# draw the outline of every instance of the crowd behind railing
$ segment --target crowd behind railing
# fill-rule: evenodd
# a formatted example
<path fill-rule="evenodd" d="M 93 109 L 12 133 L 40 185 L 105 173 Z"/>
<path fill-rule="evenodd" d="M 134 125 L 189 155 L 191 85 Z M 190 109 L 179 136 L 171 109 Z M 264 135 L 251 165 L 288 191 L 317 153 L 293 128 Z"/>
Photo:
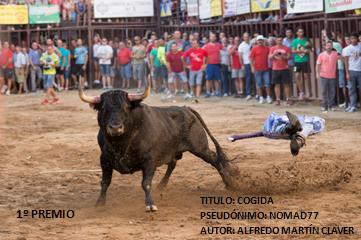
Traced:
<path fill-rule="evenodd" d="M 84 82 L 88 88 L 87 72 L 95 77 L 92 86 L 111 90 L 115 83 L 122 88 L 136 87 L 139 92 L 149 78 L 152 82 L 153 94 L 163 94 L 162 99 L 166 101 L 174 99 L 176 95 L 182 95 L 185 101 L 198 102 L 203 93 L 204 98 L 217 97 L 229 97 L 242 98 L 248 101 L 255 99 L 261 104 L 292 105 L 295 100 L 304 101 L 311 97 L 311 68 L 315 70 L 318 83 L 321 87 L 323 112 L 336 110 L 336 88 L 340 89 L 340 98 L 343 102 L 337 107 L 346 108 L 346 112 L 356 112 L 359 93 L 361 89 L 361 34 L 354 33 L 344 38 L 334 33 L 329 35 L 322 31 L 322 46 L 317 49 L 305 35 L 303 28 L 297 28 L 295 35 L 292 29 L 287 29 L 284 36 L 275 34 L 265 37 L 256 33 L 252 35 L 245 33 L 241 36 L 227 36 L 223 31 L 219 35 L 212 32 L 203 36 L 195 32 L 191 33 L 176 31 L 170 35 L 159 36 L 154 32 L 144 37 L 137 36 L 132 39 L 107 39 L 95 34 L 92 46 L 85 46 L 82 39 L 74 39 L 69 42 L 59 39 L 49 39 L 44 43 L 32 42 L 31 46 L 19 46 L 6 42 L 1 43 L 0 60 L 0 83 L 1 93 L 6 95 L 36 92 L 42 88 L 47 94 L 42 103 L 47 105 L 52 95 L 54 104 L 59 101 L 56 92 L 66 91 L 78 87 L 79 82 Z M 311 52 L 317 55 L 316 66 L 311 66 L 310 59 Z M 88 71 L 90 62 L 94 62 L 93 73 Z M 292 95 L 293 82 L 298 90 Z M 92 48 L 92 56 L 89 55 L 89 48 Z"/>

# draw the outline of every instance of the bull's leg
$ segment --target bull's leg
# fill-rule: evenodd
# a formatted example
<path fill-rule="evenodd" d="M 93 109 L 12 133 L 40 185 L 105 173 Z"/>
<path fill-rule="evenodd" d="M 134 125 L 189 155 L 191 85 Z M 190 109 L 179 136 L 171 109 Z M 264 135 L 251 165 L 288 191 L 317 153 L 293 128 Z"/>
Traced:
<path fill-rule="evenodd" d="M 109 186 L 111 182 L 112 177 L 113 169 L 109 162 L 101 155 L 100 160 L 102 170 L 102 174 L 101 189 L 100 195 L 96 203 L 96 206 L 101 206 L 105 205 L 106 199 L 106 193 Z"/>
<path fill-rule="evenodd" d="M 157 207 L 154 204 L 151 194 L 151 185 L 152 179 L 154 175 L 155 170 L 154 168 L 146 167 L 143 171 L 142 187 L 145 193 L 145 198 L 146 212 L 155 211 L 157 211 Z"/>
<path fill-rule="evenodd" d="M 168 162 L 168 166 L 166 172 L 164 176 L 160 182 L 157 188 L 161 190 L 165 188 L 167 186 L 169 179 L 169 178 L 173 171 L 176 165 L 176 161 L 177 160 L 173 161 L 169 163 Z"/>

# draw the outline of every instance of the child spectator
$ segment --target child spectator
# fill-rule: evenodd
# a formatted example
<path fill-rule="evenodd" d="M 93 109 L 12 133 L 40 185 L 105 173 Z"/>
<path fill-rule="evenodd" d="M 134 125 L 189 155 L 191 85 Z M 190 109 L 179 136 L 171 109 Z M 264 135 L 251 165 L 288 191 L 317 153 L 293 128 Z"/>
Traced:
<path fill-rule="evenodd" d="M 46 94 L 45 97 L 41 103 L 41 104 L 46 105 L 49 103 L 49 98 L 53 96 L 53 100 L 52 103 L 55 104 L 59 103 L 59 98 L 57 97 L 55 92 L 53 86 L 55 79 L 56 72 L 56 68 L 59 62 L 59 58 L 57 54 L 54 53 L 54 48 L 51 46 L 47 46 L 47 48 L 46 52 L 41 55 L 40 61 L 43 66 L 44 82 L 44 89 L 46 90 Z"/>

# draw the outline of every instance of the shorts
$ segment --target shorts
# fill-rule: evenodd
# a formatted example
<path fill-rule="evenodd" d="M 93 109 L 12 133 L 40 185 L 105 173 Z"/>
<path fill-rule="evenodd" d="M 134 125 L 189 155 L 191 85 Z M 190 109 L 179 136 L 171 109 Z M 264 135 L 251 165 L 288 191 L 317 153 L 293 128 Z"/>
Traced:
<path fill-rule="evenodd" d="M 65 68 L 63 72 L 64 78 L 66 80 L 68 80 L 70 76 L 70 68 Z"/>
<path fill-rule="evenodd" d="M 206 68 L 206 80 L 219 80 L 221 79 L 221 75 L 220 64 L 208 64 Z"/>
<path fill-rule="evenodd" d="M 19 83 L 24 83 L 25 81 L 25 73 L 23 73 L 21 68 L 15 68 L 16 82 Z"/>
<path fill-rule="evenodd" d="M 165 66 L 162 66 L 158 67 L 154 67 L 153 76 L 154 79 L 161 79 L 159 78 L 165 79 L 167 76 L 167 70 Z"/>
<path fill-rule="evenodd" d="M 290 84 L 291 82 L 290 74 L 288 69 L 284 69 L 286 70 L 273 70 L 272 73 L 272 83 L 275 84 Z"/>
<path fill-rule="evenodd" d="M 168 80 L 168 83 L 174 83 L 177 77 L 184 83 L 187 83 L 187 78 L 185 72 L 181 72 L 177 73 L 176 72 L 172 72 L 171 71 L 170 76 Z"/>
<path fill-rule="evenodd" d="M 44 89 L 47 90 L 48 88 L 52 88 L 54 83 L 55 77 L 55 75 L 43 75 L 43 81 Z"/>
<path fill-rule="evenodd" d="M 266 71 L 255 71 L 254 77 L 255 75 L 256 84 L 257 88 L 266 87 L 270 87 L 270 77 L 269 70 L 264 70 Z"/>
<path fill-rule="evenodd" d="M 103 77 L 110 77 L 111 75 L 112 68 L 110 64 L 100 64 L 100 75 Z"/>
<path fill-rule="evenodd" d="M 131 67 L 131 62 L 127 63 L 129 64 L 121 65 L 120 68 L 120 75 L 122 79 L 130 80 L 131 79 L 132 71 Z"/>
<path fill-rule="evenodd" d="M 232 69 L 232 79 L 239 78 L 243 78 L 245 77 L 245 73 L 244 70 L 240 69 Z"/>
<path fill-rule="evenodd" d="M 203 73 L 200 69 L 199 71 L 190 71 L 189 83 L 191 87 L 195 85 L 202 85 Z"/>
<path fill-rule="evenodd" d="M 347 84 L 346 83 L 345 74 L 345 70 L 343 69 L 339 69 L 338 72 L 338 78 L 339 88 L 346 88 Z"/>
<path fill-rule="evenodd" d="M 13 69 L 6 68 L 5 70 L 4 68 L 4 78 L 7 79 L 12 79 L 14 77 L 14 73 Z"/>
<path fill-rule="evenodd" d="M 295 62 L 294 67 L 294 72 L 298 72 L 307 73 L 311 72 L 309 70 L 308 62 Z"/>
<path fill-rule="evenodd" d="M 143 81 L 145 80 L 145 76 L 146 72 L 145 67 L 146 69 L 146 64 L 144 63 L 140 64 L 133 64 L 133 76 L 134 80 Z"/>
<path fill-rule="evenodd" d="M 61 70 L 61 67 L 56 67 L 56 75 L 63 75 L 64 74 L 64 70 L 65 69 Z"/>
<path fill-rule="evenodd" d="M 84 76 L 85 72 L 83 68 L 84 65 L 82 64 L 76 64 L 73 66 L 74 70 L 74 75 L 79 76 L 85 77 Z"/>

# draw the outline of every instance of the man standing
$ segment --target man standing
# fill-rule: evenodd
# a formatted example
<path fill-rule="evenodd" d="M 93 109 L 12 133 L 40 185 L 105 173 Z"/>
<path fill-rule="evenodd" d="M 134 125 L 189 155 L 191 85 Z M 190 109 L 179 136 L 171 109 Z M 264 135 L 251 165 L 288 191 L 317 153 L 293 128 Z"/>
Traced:
<path fill-rule="evenodd" d="M 269 58 L 271 59 L 272 63 L 272 83 L 275 84 L 276 105 L 280 105 L 280 85 L 283 84 L 285 92 L 286 98 L 286 102 L 288 106 L 292 104 L 290 97 L 290 86 L 291 80 L 288 67 L 288 61 L 291 56 L 291 49 L 286 46 L 282 44 L 283 40 L 281 36 L 276 37 L 276 46 L 273 46 L 270 50 Z"/>
<path fill-rule="evenodd" d="M 102 79 L 103 90 L 104 89 L 110 89 L 112 88 L 111 83 L 111 60 L 113 57 L 113 49 L 112 47 L 108 45 L 108 42 L 106 38 L 103 38 L 101 42 L 101 46 L 97 49 L 97 51 L 96 55 L 98 59 L 100 67 L 100 75 Z"/>
<path fill-rule="evenodd" d="M 361 46 L 358 42 L 358 34 L 352 33 L 350 37 L 351 44 L 345 48 L 344 48 L 343 52 L 345 67 L 346 74 L 346 78 L 348 82 L 350 102 L 351 102 L 350 106 L 346 110 L 346 112 L 355 112 L 357 104 L 357 85 L 361 87 Z M 361 93 L 360 89 L 359 92 Z"/>
<path fill-rule="evenodd" d="M 93 57 L 95 78 L 94 82 L 95 84 L 99 84 L 100 82 L 100 71 L 98 59 L 96 54 L 98 49 L 101 45 L 100 41 L 100 36 L 97 34 L 96 34 L 93 39 Z"/>
<path fill-rule="evenodd" d="M 87 87 L 88 85 L 87 81 L 84 81 L 85 73 L 86 68 L 88 59 L 88 50 L 84 45 L 83 47 L 83 42 L 81 38 L 80 37 L 77 41 L 77 46 L 74 51 L 75 63 L 75 71 L 74 69 L 75 76 L 79 77 L 79 82 L 82 83 L 84 82 L 84 86 Z"/>
<path fill-rule="evenodd" d="M 198 98 L 200 97 L 202 84 L 203 72 L 206 68 L 207 64 L 207 60 L 208 56 L 207 52 L 203 49 L 199 47 L 199 44 L 197 39 L 193 39 L 191 43 L 192 47 L 183 54 L 182 58 L 184 65 L 186 64 L 185 60 L 188 56 L 190 61 L 190 66 L 187 66 L 190 70 L 189 84 L 192 89 L 193 93 L 195 97 L 195 101 L 198 102 Z"/>
<path fill-rule="evenodd" d="M 232 69 L 231 76 L 235 84 L 236 90 L 234 97 L 238 98 L 242 97 L 243 93 L 243 85 L 244 71 L 242 70 L 242 66 L 240 62 L 238 50 L 238 48 L 240 41 L 239 37 L 235 37 L 234 40 L 234 44 L 230 46 L 229 47 L 229 53 L 231 57 L 231 71 Z"/>
<path fill-rule="evenodd" d="M 56 71 L 56 67 L 59 63 L 59 59 L 58 55 L 54 53 L 54 48 L 51 46 L 47 46 L 47 50 L 42 55 L 40 59 L 40 62 L 43 66 L 44 73 L 43 71 L 44 79 L 43 77 L 44 87 L 46 93 L 45 97 L 41 103 L 41 104 L 46 105 L 49 103 L 49 99 L 52 95 L 53 99 L 52 103 L 55 104 L 59 103 L 59 98 L 57 98 L 56 94 L 53 88 L 53 86 L 55 79 Z"/>
<path fill-rule="evenodd" d="M 169 74 L 169 78 L 168 85 L 171 91 L 175 90 L 176 91 L 177 87 L 175 83 L 176 78 L 179 78 L 182 83 L 183 83 L 183 87 L 186 93 L 185 97 L 183 98 L 186 100 L 192 97 L 188 92 L 188 85 L 187 78 L 185 72 L 184 65 L 182 59 L 183 52 L 179 50 L 178 45 L 174 42 L 171 46 L 171 51 L 167 54 L 166 58 L 167 62 L 167 66 Z"/>
<path fill-rule="evenodd" d="M 139 36 L 135 36 L 134 40 L 135 44 L 132 49 L 133 69 L 133 76 L 134 80 L 138 81 L 138 90 L 137 90 L 139 93 L 142 85 L 142 82 L 145 81 L 145 67 L 146 50 L 145 46 L 141 43 L 141 40 Z"/>
<path fill-rule="evenodd" d="M 67 59 L 66 60 L 66 56 L 62 55 L 65 53 L 65 49 L 63 47 L 63 41 L 60 39 L 58 39 L 57 42 L 57 48 L 60 54 L 58 54 L 59 58 L 59 62 L 57 67 L 56 68 L 56 79 L 59 91 L 63 90 L 64 82 L 65 84 L 64 75 L 64 68 L 63 63 L 66 63 Z"/>
<path fill-rule="evenodd" d="M 154 40 L 154 47 L 151 52 L 150 55 L 150 65 L 153 72 L 154 88 L 155 92 L 159 92 L 162 86 L 165 86 L 165 83 L 167 75 L 165 51 L 164 41 L 163 37 L 158 40 Z M 174 92 L 171 91 L 168 93 L 168 97 L 173 97 Z"/>
<path fill-rule="evenodd" d="M 287 47 L 292 50 L 292 43 L 294 39 L 294 37 L 293 30 L 289 28 L 289 29 L 286 30 L 286 36 L 283 40 L 283 45 Z M 291 85 L 293 81 L 294 67 L 294 55 L 292 52 L 290 59 L 288 61 L 288 65 L 290 80 Z"/>
<path fill-rule="evenodd" d="M 334 111 L 335 100 L 336 94 L 336 90 L 337 62 L 339 57 L 336 51 L 333 51 L 333 44 L 330 39 L 326 44 L 325 51 L 318 56 L 316 70 L 317 79 L 321 82 L 322 89 L 323 103 L 323 107 L 322 112 L 326 112 L 329 110 Z"/>
<path fill-rule="evenodd" d="M 244 70 L 244 72 L 246 83 L 246 96 L 247 94 L 246 100 L 250 100 L 252 98 L 251 93 L 253 83 L 252 82 L 252 74 L 250 61 L 249 56 L 251 49 L 250 37 L 248 33 L 247 32 L 243 34 L 243 41 L 239 46 L 238 48 L 239 58 L 240 63 Z"/>
<path fill-rule="evenodd" d="M 9 42 L 5 41 L 0 55 L 0 63 L 4 77 L 4 80 L 7 82 L 6 95 L 10 95 L 12 84 L 14 72 L 13 71 L 13 53 L 10 48 L 9 46 Z"/>
<path fill-rule="evenodd" d="M 262 104 L 264 103 L 263 92 L 263 88 L 267 89 L 266 90 L 267 98 L 267 103 L 271 104 L 272 100 L 270 96 L 270 82 L 269 69 L 268 62 L 269 48 L 264 45 L 264 38 L 262 35 L 258 35 L 256 39 L 258 44 L 254 46 L 251 51 L 249 56 L 251 64 L 252 72 L 254 73 L 256 81 L 258 95 L 259 97 L 259 103 Z"/>
<path fill-rule="evenodd" d="M 309 41 L 304 37 L 304 31 L 301 27 L 297 31 L 297 37 L 292 43 L 292 52 L 295 53 L 294 64 L 295 79 L 296 83 L 299 93 L 299 100 L 305 100 L 305 93 L 303 85 L 302 76 L 305 83 L 306 91 L 306 96 L 309 97 L 310 95 L 309 90 L 310 84 L 309 71 L 310 73 L 309 66 L 309 54 L 311 50 L 311 45 Z"/>
<path fill-rule="evenodd" d="M 211 32 L 209 36 L 210 38 L 210 42 L 206 44 L 203 48 L 207 53 L 208 57 L 208 62 L 206 70 L 206 86 L 207 92 L 205 96 L 207 98 L 211 96 L 211 89 L 214 82 L 215 88 L 215 95 L 221 98 L 221 94 L 219 90 L 219 85 L 221 77 L 220 62 L 220 51 L 222 48 L 222 46 L 217 40 L 216 34 Z"/>
<path fill-rule="evenodd" d="M 117 63 L 120 64 L 120 75 L 122 79 L 122 88 L 129 88 L 130 86 L 130 81 L 132 73 L 131 70 L 131 58 L 132 54 L 130 50 L 126 46 L 124 42 L 120 42 L 119 45 L 119 49 L 117 59 Z"/>
<path fill-rule="evenodd" d="M 186 42 L 182 39 L 182 35 L 180 31 L 178 30 L 176 30 L 173 35 L 174 39 L 168 42 L 166 48 L 167 53 L 171 51 L 171 47 L 175 42 L 177 45 L 177 47 L 179 51 L 184 51 L 185 43 Z"/>
<path fill-rule="evenodd" d="M 17 46 L 14 55 L 14 64 L 16 80 L 19 85 L 19 89 L 18 93 L 21 94 L 24 90 L 24 86 L 26 79 L 25 80 L 26 61 L 25 56 L 21 50 L 20 46 Z"/>
<path fill-rule="evenodd" d="M 33 42 L 32 45 L 31 49 L 29 51 L 30 74 L 31 76 L 31 90 L 32 92 L 36 92 L 37 87 L 39 84 L 39 80 L 43 79 L 42 78 L 42 71 L 40 65 L 40 61 L 41 53 L 37 42 Z"/>

